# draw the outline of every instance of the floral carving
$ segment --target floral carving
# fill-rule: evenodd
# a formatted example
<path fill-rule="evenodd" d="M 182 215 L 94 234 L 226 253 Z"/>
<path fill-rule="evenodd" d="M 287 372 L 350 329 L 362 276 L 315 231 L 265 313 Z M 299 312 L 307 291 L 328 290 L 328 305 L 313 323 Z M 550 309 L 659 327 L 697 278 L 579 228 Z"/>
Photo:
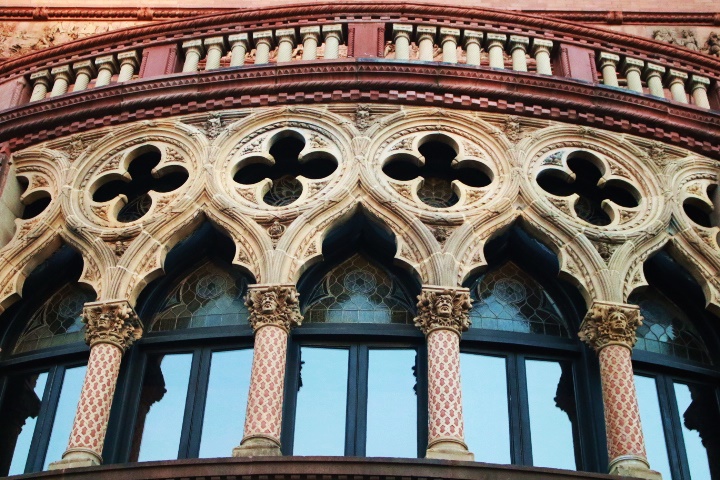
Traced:
<path fill-rule="evenodd" d="M 369 106 L 365 105 L 359 105 L 356 109 L 354 117 L 355 125 L 359 130 L 363 131 L 370 127 L 371 121 L 370 122 L 371 112 Z"/>
<path fill-rule="evenodd" d="M 71 160 L 73 160 L 80 156 L 87 147 L 83 139 L 79 136 L 76 135 L 71 137 L 70 142 L 65 146 L 62 149 L 68 156 Z"/>
<path fill-rule="evenodd" d="M 275 246 L 284 233 L 286 229 L 286 227 L 280 223 L 276 218 L 272 225 L 267 229 L 268 233 L 272 240 L 274 246 Z"/>
<path fill-rule="evenodd" d="M 204 124 L 203 129 L 207 137 L 212 140 L 219 136 L 222 131 L 225 127 L 221 117 L 217 112 L 209 114 L 205 123 Z"/>
<path fill-rule="evenodd" d="M 595 302 L 584 319 L 580 328 L 579 338 L 598 352 L 603 348 L 609 345 L 622 345 L 632 350 L 636 342 L 636 329 L 643 324 L 638 306 L 633 306 L 599 302 Z"/>
<path fill-rule="evenodd" d="M 142 337 L 142 324 L 131 306 L 125 300 L 116 302 L 86 304 L 83 314 L 83 320 L 87 325 L 85 338 L 90 347 L 100 343 L 106 343 L 114 345 L 124 351 L 135 341 Z"/>
<path fill-rule="evenodd" d="M 459 334 L 469 328 L 470 322 L 468 313 L 473 304 L 467 289 L 460 289 L 424 288 L 418 298 L 418 314 L 415 318 L 415 325 L 426 335 L 437 329 L 449 329 Z"/>
<path fill-rule="evenodd" d="M 288 331 L 293 327 L 301 325 L 303 318 L 299 310 L 298 293 L 293 285 L 273 285 L 269 286 L 251 287 L 248 293 L 246 303 L 250 314 L 249 321 L 255 332 L 263 326 L 276 326 Z"/>
<path fill-rule="evenodd" d="M 519 117 L 515 116 L 510 116 L 505 119 L 503 126 L 503 131 L 506 136 L 511 142 L 516 143 L 521 139 L 521 125 Z"/>

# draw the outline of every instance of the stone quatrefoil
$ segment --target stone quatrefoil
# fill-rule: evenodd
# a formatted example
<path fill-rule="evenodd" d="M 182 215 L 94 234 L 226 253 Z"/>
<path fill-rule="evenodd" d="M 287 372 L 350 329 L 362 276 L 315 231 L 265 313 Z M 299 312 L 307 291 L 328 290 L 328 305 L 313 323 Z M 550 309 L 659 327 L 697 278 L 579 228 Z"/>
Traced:
<path fill-rule="evenodd" d="M 47 191 L 36 189 L 31 189 L 30 184 L 24 177 L 19 176 L 18 180 L 23 188 L 23 192 L 20 197 L 20 201 L 24 206 L 21 218 L 24 220 L 29 220 L 34 218 L 41 214 L 49 205 L 51 201 L 51 197 Z"/>
<path fill-rule="evenodd" d="M 683 209 L 688 218 L 693 222 L 698 225 L 705 228 L 712 228 L 720 224 L 720 213 L 715 213 L 715 206 L 711 203 L 714 198 L 717 203 L 720 199 L 718 196 L 718 189 L 717 185 L 711 185 L 707 187 L 695 186 L 694 190 L 689 193 L 695 194 L 683 200 Z"/>
<path fill-rule="evenodd" d="M 155 170 L 162 157 L 159 151 L 153 150 L 141 154 L 131 161 L 127 169 L 128 178 L 106 181 L 93 193 L 93 200 L 97 202 L 107 202 L 123 195 L 126 201 L 117 214 L 117 220 L 125 223 L 137 220 L 144 216 L 152 206 L 152 199 L 150 192 L 166 193 L 176 190 L 185 183 L 188 178 L 188 172 L 184 169 L 173 166 L 171 171 L 167 169 Z"/>
<path fill-rule="evenodd" d="M 311 144 L 312 150 L 301 154 L 306 147 L 306 140 L 300 134 L 289 134 L 275 141 L 269 149 L 269 157 L 258 155 L 246 159 L 233 177 L 236 182 L 245 185 L 253 185 L 266 180 L 271 182 L 268 189 L 264 195 L 263 200 L 266 204 L 277 207 L 289 205 L 299 199 L 302 194 L 303 188 L 300 178 L 316 180 L 328 177 L 336 170 L 338 163 L 334 156 L 322 149 L 326 147 L 325 142 L 317 140 Z"/>
<path fill-rule="evenodd" d="M 457 162 L 458 153 L 454 147 L 442 141 L 436 140 L 430 140 L 421 144 L 418 149 L 421 156 L 412 155 L 408 153 L 400 153 L 392 156 L 383 168 L 383 172 L 391 178 L 400 181 L 409 181 L 420 177 L 422 181 L 418 189 L 417 194 L 421 201 L 432 207 L 445 208 L 455 205 L 459 200 L 451 182 L 457 181 L 471 187 L 484 187 L 490 184 L 492 180 L 489 175 L 482 170 L 480 162 L 475 161 L 467 162 Z"/>
<path fill-rule="evenodd" d="M 541 188 L 554 196 L 567 197 L 575 194 L 579 197 L 575 203 L 574 208 L 578 217 L 587 222 L 597 226 L 605 226 L 610 224 L 612 220 L 603 205 L 604 201 L 612 202 L 622 207 L 633 208 L 638 206 L 639 193 L 630 183 L 617 179 L 605 181 L 599 168 L 587 157 L 583 155 L 576 155 L 568 158 L 567 164 L 572 173 L 570 174 L 558 168 L 549 168 L 539 173 L 537 181 Z"/>

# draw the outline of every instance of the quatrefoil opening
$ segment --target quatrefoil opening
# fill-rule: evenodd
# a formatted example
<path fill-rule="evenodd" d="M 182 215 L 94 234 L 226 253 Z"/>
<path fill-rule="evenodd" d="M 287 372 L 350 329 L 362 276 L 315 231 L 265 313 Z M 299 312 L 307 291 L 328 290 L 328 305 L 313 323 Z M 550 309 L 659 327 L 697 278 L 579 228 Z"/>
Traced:
<path fill-rule="evenodd" d="M 280 207 L 292 204 L 300 198 L 304 190 L 303 183 L 307 184 L 308 180 L 319 180 L 328 177 L 337 169 L 338 161 L 330 151 L 330 147 L 324 139 L 314 136 L 308 141 L 297 131 L 283 131 L 270 139 L 268 154 L 256 153 L 242 159 L 233 176 L 234 181 L 243 185 L 253 185 L 262 184 L 263 201 L 270 206 Z"/>
<path fill-rule="evenodd" d="M 418 197 L 423 203 L 436 208 L 448 208 L 458 203 L 460 196 L 460 184 L 470 187 L 479 188 L 489 185 L 492 181 L 492 171 L 485 165 L 477 160 L 461 158 L 458 153 L 460 149 L 452 139 L 443 135 L 432 135 L 421 139 L 415 151 L 405 150 L 390 156 L 383 167 L 383 172 L 392 179 L 404 182 L 412 181 L 419 178 L 416 192 Z"/>
<path fill-rule="evenodd" d="M 580 219 L 597 226 L 608 226 L 614 219 L 615 214 L 611 202 L 618 206 L 626 208 L 634 208 L 638 206 L 641 197 L 637 189 L 628 182 L 617 178 L 605 179 L 605 166 L 598 158 L 588 152 L 578 151 L 567 155 L 567 166 L 571 172 L 558 168 L 551 167 L 541 171 L 537 177 L 537 184 L 550 194 L 561 197 L 570 197 L 575 213 Z"/>
<path fill-rule="evenodd" d="M 25 176 L 18 176 L 17 179 L 22 189 L 22 192 L 20 196 L 20 202 L 23 206 L 22 214 L 20 218 L 24 220 L 30 220 L 40 215 L 49 205 L 51 201 L 51 197 L 49 192 L 43 189 L 31 187 L 31 182 Z"/>
<path fill-rule="evenodd" d="M 712 228 L 716 226 L 720 226 L 720 211 L 716 211 L 715 205 L 713 205 L 713 200 L 720 204 L 720 190 L 717 185 L 712 184 L 706 187 L 697 187 L 694 193 L 683 201 L 683 209 L 688 218 L 693 222 L 698 225 L 705 228 Z"/>
<path fill-rule="evenodd" d="M 177 165 L 167 165 L 160 168 L 156 168 L 162 160 L 162 154 L 158 148 L 153 146 L 144 146 L 134 151 L 128 158 L 126 172 L 122 174 L 112 173 L 100 179 L 93 190 L 92 199 L 98 203 L 112 202 L 109 215 L 124 223 L 132 222 L 138 220 L 147 214 L 150 210 L 157 194 L 167 193 L 176 190 L 186 182 L 189 176 L 185 169 Z"/>

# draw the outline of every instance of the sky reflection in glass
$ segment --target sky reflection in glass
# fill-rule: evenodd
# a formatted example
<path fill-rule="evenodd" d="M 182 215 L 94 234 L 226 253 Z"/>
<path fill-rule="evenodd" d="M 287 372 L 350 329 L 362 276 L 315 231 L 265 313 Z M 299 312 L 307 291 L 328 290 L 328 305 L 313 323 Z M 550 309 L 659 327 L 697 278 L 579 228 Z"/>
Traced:
<path fill-rule="evenodd" d="M 510 449 L 509 422 L 506 365 L 505 357 L 498 357 L 461 353 L 461 368 L 463 411 L 465 426 L 465 438 L 469 451 L 474 453 L 476 461 L 482 462 L 506 464 L 511 464 Z"/>
<path fill-rule="evenodd" d="M 707 451 L 703 445 L 698 431 L 693 429 L 688 429 L 688 416 L 692 417 L 691 406 L 693 399 L 689 386 L 684 384 L 675 383 L 674 388 L 681 422 L 683 427 L 682 431 L 685 448 L 692 480 L 711 480 L 711 476 L 708 461 L 708 455 Z M 700 397 L 702 387 L 695 393 Z"/>
<path fill-rule="evenodd" d="M 297 397 L 294 449 L 294 455 L 318 455 L 341 456 L 345 454 L 345 436 L 348 370 L 348 349 L 301 347 L 301 384 Z"/>
<path fill-rule="evenodd" d="M 61 459 L 63 454 L 66 449 L 72 428 L 82 386 L 85 376 L 86 366 L 71 368 L 65 371 L 61 393 L 59 399 L 43 469 L 46 471 L 50 463 Z"/>
<path fill-rule="evenodd" d="M 17 438 L 14 452 L 9 470 L 9 475 L 18 475 L 24 473 L 32 439 L 37 421 L 37 417 L 27 417 L 20 433 Z M 45 371 L 37 376 L 34 392 L 38 399 L 42 400 L 47 381 L 48 374 Z"/>
<path fill-rule="evenodd" d="M 664 479 L 672 479 L 670 469 L 667 448 L 665 440 L 661 414 L 655 378 L 636 375 L 634 376 L 643 434 L 645 442 L 647 457 L 652 469 L 661 473 Z"/>
<path fill-rule="evenodd" d="M 417 457 L 417 398 L 413 389 L 416 382 L 413 371 L 417 351 L 396 349 L 388 350 L 373 349 L 369 351 L 367 418 L 366 456 L 397 457 Z"/>

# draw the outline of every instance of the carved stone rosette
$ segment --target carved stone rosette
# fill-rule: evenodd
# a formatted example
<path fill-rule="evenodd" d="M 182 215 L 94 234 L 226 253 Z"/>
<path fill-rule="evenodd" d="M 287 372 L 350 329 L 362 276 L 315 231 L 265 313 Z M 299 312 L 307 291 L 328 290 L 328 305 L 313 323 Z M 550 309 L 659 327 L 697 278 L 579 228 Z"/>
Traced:
<path fill-rule="evenodd" d="M 642 323 L 639 307 L 632 305 L 617 304 L 605 302 L 595 302 L 586 316 L 580 328 L 579 337 L 598 352 L 605 419 L 610 473 L 619 475 L 649 479 L 661 479 L 660 474 L 650 469 L 646 453 L 635 387 L 631 356 L 632 349 L 636 342 L 636 330 Z"/>
<path fill-rule="evenodd" d="M 294 285 L 252 285 L 249 290 L 246 303 L 250 313 L 250 323 L 255 332 L 254 352 L 243 439 L 240 445 L 233 450 L 233 457 L 255 456 L 280 456 L 280 440 L 288 334 L 290 329 L 301 324 L 302 317 L 299 311 L 298 295 Z"/>
<path fill-rule="evenodd" d="M 96 302 L 85 304 L 83 319 L 87 325 L 86 340 L 90 347 L 90 354 L 85 377 L 67 449 L 62 459 L 50 465 L 50 470 L 98 465 L 102 463 L 102 453 L 110 411 L 115 390 L 123 352 L 142 335 L 142 325 L 130 304 L 125 300 L 106 303 Z"/>
<path fill-rule="evenodd" d="M 470 324 L 468 314 L 472 302 L 467 289 L 426 286 L 418 297 L 418 315 L 415 319 L 415 324 L 426 334 L 428 353 L 428 406 L 429 422 L 427 458 L 473 461 L 474 455 L 468 449 L 464 441 L 464 424 L 462 406 L 460 367 L 460 351 L 459 344 L 461 331 L 467 330 Z"/>

